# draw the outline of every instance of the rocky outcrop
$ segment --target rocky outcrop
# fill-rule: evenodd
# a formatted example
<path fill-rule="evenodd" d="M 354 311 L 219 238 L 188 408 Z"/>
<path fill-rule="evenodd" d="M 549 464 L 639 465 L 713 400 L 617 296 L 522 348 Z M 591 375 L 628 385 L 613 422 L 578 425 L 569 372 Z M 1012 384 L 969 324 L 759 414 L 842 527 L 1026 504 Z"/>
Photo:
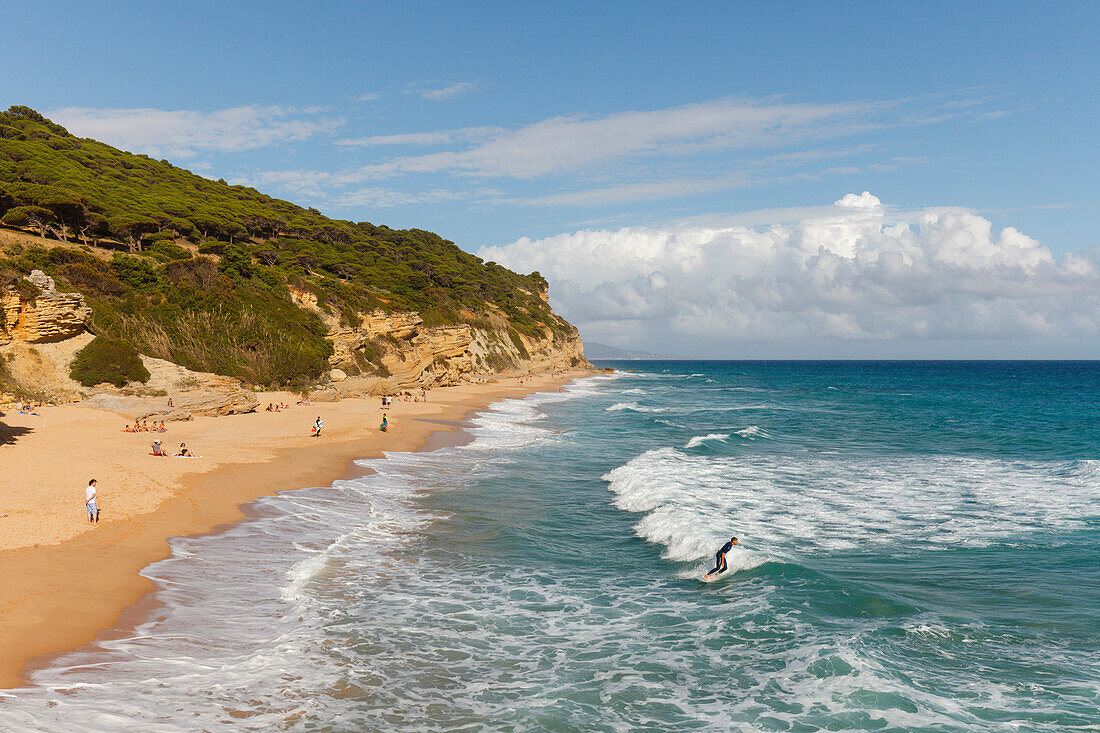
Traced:
<path fill-rule="evenodd" d="M 324 387 L 313 390 L 309 393 L 309 399 L 313 402 L 338 402 L 343 395 L 339 389 L 332 387 Z"/>
<path fill-rule="evenodd" d="M 172 395 L 174 407 L 170 409 L 166 416 L 150 415 L 145 417 L 167 420 L 187 420 L 197 416 L 218 416 L 254 412 L 258 405 L 258 399 L 255 394 L 242 388 L 238 381 L 228 378 L 223 378 L 226 382 L 221 384 L 209 384 L 199 388 L 181 391 Z"/>
<path fill-rule="evenodd" d="M 90 319 L 91 311 L 80 293 L 60 293 L 55 288 L 53 280 L 37 269 L 28 278 L 41 292 L 30 298 L 13 290 L 0 293 L 0 345 L 16 341 L 28 343 L 51 343 L 65 340 L 84 332 Z"/>
<path fill-rule="evenodd" d="M 142 361 L 151 374 L 145 388 L 160 394 L 165 394 L 172 399 L 173 406 L 141 416 L 142 419 L 172 420 L 187 420 L 199 416 L 217 416 L 252 412 L 258 408 L 258 399 L 255 394 L 242 388 L 238 380 L 210 373 L 192 371 L 168 361 L 143 356 Z"/>

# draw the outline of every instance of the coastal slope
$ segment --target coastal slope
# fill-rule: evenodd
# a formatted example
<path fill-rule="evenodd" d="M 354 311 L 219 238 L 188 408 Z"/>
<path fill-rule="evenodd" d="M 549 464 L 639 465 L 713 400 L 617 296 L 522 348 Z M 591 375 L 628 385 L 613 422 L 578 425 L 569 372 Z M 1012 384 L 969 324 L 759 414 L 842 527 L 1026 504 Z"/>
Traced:
<path fill-rule="evenodd" d="M 524 275 L 482 260 L 432 232 L 328 218 L 316 210 L 269 197 L 251 188 L 213 181 L 170 164 L 75 136 L 28 107 L 13 107 L 0 115 L 0 351 L 11 368 L 0 367 L 0 391 L 57 400 L 80 399 L 104 383 L 140 391 L 148 380 L 138 360 L 161 359 L 193 372 L 234 378 L 244 385 L 334 389 L 336 394 L 377 394 L 447 384 L 489 375 L 587 366 L 577 330 L 549 307 L 548 282 L 537 272 Z M 96 344 L 80 344 L 86 362 L 96 367 L 73 379 L 81 385 L 19 377 L 40 372 L 36 360 L 62 376 L 73 368 L 77 349 L 41 349 L 36 344 L 62 342 L 86 334 L 95 335 Z"/>

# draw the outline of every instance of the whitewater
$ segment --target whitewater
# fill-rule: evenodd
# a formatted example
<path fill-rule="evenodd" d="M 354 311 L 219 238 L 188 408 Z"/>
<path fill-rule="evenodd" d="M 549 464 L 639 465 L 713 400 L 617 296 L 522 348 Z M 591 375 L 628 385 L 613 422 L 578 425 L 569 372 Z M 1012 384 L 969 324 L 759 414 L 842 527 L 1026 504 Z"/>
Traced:
<path fill-rule="evenodd" d="M 659 730 L 1096 731 L 1100 692 L 1100 366 L 1094 363 L 623 362 L 616 373 L 577 380 L 563 392 L 500 402 L 469 420 L 470 444 L 361 462 L 368 475 L 262 499 L 250 506 L 247 519 L 218 534 L 172 540 L 172 556 L 144 571 L 157 584 L 156 601 L 89 647 L 52 658 L 31 675 L 35 686 L 0 693 L 0 730 L 26 730 Z M 717 547 L 732 534 L 741 538 L 721 582 L 700 583 Z"/>

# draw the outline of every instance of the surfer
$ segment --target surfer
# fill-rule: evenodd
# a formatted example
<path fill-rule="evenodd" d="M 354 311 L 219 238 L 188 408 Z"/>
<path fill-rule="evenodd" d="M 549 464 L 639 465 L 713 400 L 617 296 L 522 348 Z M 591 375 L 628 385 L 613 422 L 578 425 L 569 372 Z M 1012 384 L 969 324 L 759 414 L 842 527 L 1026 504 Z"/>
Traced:
<path fill-rule="evenodd" d="M 716 567 L 706 574 L 706 577 L 716 576 L 726 571 L 728 568 L 725 555 L 738 543 L 737 537 L 731 537 L 729 541 L 724 544 L 716 553 Z"/>

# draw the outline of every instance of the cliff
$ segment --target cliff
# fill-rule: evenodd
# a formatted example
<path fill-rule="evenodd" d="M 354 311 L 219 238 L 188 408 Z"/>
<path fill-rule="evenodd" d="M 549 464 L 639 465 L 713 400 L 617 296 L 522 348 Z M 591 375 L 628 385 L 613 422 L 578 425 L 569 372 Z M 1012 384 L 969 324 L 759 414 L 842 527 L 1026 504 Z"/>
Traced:
<path fill-rule="evenodd" d="M 92 311 L 85 303 L 84 297 L 78 293 L 61 293 L 56 290 L 54 281 L 40 270 L 35 270 L 26 279 L 38 290 L 38 294 L 28 297 L 16 289 L 0 293 L 0 345 L 16 341 L 28 343 L 45 343 L 61 341 L 82 333 L 86 329 Z"/>
<path fill-rule="evenodd" d="M 537 336 L 528 336 L 511 329 L 507 319 L 499 313 L 484 320 L 482 328 L 466 324 L 428 326 L 419 313 L 411 311 L 388 313 L 381 311 L 358 313 L 352 326 L 320 307 L 317 296 L 309 291 L 291 289 L 292 300 L 300 307 L 318 315 L 328 328 L 327 337 L 333 343 L 333 354 L 329 359 L 331 380 L 337 382 L 356 376 L 377 377 L 373 391 L 386 392 L 406 388 L 451 385 L 469 377 L 506 372 L 532 372 L 569 369 L 589 366 L 583 355 L 583 346 L 575 329 L 542 329 Z"/>
<path fill-rule="evenodd" d="M 326 338 L 332 346 L 327 378 L 338 385 L 317 391 L 315 399 L 338 399 L 343 395 L 385 394 L 405 389 L 452 385 L 464 380 L 503 372 L 524 373 L 588 367 L 576 330 L 544 328 L 536 337 L 517 333 L 502 314 L 494 314 L 478 328 L 467 324 L 426 325 L 419 313 L 375 311 L 357 314 L 355 325 L 347 325 L 338 315 L 321 307 L 312 291 L 291 288 L 292 303 L 317 317 L 328 327 Z M 256 398 L 234 378 L 191 370 L 166 360 L 144 355 L 140 358 L 151 375 L 144 384 L 130 384 L 124 389 L 104 384 L 89 388 L 74 381 L 68 372 L 77 353 L 91 342 L 91 311 L 81 294 L 58 292 L 52 279 L 37 269 L 25 279 L 38 292 L 30 296 L 27 288 L 0 290 L 0 376 L 8 388 L 58 401 L 77 401 L 93 395 L 173 395 L 174 409 L 138 414 L 147 419 L 184 420 L 197 415 L 218 415 L 253 411 L 257 406 Z"/>

